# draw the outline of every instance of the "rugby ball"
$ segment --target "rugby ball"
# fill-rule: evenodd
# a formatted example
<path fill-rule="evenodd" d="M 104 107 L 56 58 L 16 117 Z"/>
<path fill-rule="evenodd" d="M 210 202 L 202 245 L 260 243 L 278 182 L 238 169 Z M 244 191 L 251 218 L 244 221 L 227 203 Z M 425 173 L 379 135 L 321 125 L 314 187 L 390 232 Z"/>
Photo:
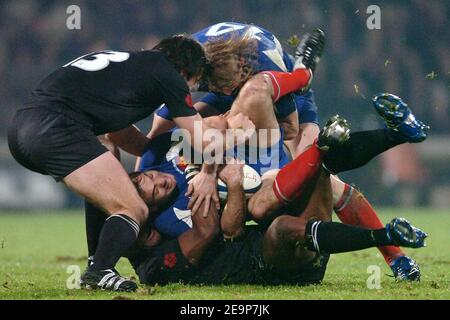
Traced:
<path fill-rule="evenodd" d="M 258 172 L 248 165 L 244 165 L 243 170 L 243 188 L 247 199 L 257 192 L 261 187 L 262 182 L 261 177 Z M 228 192 L 226 184 L 220 179 L 218 179 L 218 192 L 220 200 L 227 200 Z"/>

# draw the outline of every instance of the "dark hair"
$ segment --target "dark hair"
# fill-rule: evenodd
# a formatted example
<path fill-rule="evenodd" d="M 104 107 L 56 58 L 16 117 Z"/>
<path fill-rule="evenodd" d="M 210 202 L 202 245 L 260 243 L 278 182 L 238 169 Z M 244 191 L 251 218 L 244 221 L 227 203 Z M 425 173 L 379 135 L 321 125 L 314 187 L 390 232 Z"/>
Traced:
<path fill-rule="evenodd" d="M 175 67 L 178 72 L 184 71 L 188 80 L 195 76 L 199 76 L 203 78 L 207 68 L 207 59 L 203 48 L 201 44 L 188 35 L 180 34 L 164 39 L 152 49 L 154 50 L 158 50 L 164 53 L 167 58 Z"/>
<path fill-rule="evenodd" d="M 140 196 L 142 195 L 142 189 L 141 189 L 138 181 L 137 178 L 143 172 L 135 171 L 130 173 L 129 172 L 129 177 L 134 185 Z"/>
<path fill-rule="evenodd" d="M 156 203 L 158 204 L 151 203 L 147 203 L 147 206 L 153 205 L 157 207 L 159 212 L 162 212 L 170 207 L 174 202 L 177 198 L 179 196 L 180 192 L 179 188 L 177 187 L 164 202 L 165 203 Z M 136 171 L 129 173 L 129 178 L 130 178 L 138 193 L 142 198 L 143 195 L 143 191 L 139 184 L 138 177 L 145 172 L 151 170 L 147 170 L 145 171 Z"/>

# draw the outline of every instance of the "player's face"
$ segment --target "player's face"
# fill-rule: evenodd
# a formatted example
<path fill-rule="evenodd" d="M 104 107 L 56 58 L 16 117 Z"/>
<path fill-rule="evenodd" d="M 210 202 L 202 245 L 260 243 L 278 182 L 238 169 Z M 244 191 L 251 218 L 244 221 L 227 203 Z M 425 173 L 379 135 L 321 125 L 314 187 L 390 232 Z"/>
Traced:
<path fill-rule="evenodd" d="M 176 181 L 173 175 L 168 174 L 159 172 L 157 171 L 151 170 L 142 173 L 136 178 L 138 185 L 139 191 L 141 196 L 146 203 L 150 205 L 157 205 L 162 204 L 169 199 L 170 196 L 176 187 Z"/>

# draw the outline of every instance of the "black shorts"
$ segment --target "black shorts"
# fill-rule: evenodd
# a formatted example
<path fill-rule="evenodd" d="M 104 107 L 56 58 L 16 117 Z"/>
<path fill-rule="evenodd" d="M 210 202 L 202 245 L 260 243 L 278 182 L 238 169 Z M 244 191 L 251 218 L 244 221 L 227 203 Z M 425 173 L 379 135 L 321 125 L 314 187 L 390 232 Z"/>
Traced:
<path fill-rule="evenodd" d="M 163 243 L 152 250 L 150 249 L 146 252 L 141 252 L 140 259 L 135 259 L 131 261 L 142 283 L 149 284 L 157 283 L 162 285 L 173 282 L 181 282 L 189 284 L 206 284 L 211 285 L 222 284 L 295 285 L 317 284 L 321 282 L 325 274 L 329 255 L 317 255 L 316 259 L 304 267 L 295 271 L 277 270 L 264 262 L 262 256 L 262 248 L 263 230 L 256 227 L 249 229 L 243 239 L 230 242 L 219 240 L 210 246 L 198 266 L 190 266 L 179 249 L 178 240 L 170 240 Z"/>
<path fill-rule="evenodd" d="M 56 181 L 60 181 L 69 174 L 106 152 L 108 151 L 100 142 L 89 126 L 83 123 L 73 119 L 64 114 L 49 110 L 43 107 L 20 109 L 18 110 L 11 123 L 8 130 L 8 142 L 11 153 L 16 160 L 25 167 L 33 171 L 46 175 L 52 176 Z"/>

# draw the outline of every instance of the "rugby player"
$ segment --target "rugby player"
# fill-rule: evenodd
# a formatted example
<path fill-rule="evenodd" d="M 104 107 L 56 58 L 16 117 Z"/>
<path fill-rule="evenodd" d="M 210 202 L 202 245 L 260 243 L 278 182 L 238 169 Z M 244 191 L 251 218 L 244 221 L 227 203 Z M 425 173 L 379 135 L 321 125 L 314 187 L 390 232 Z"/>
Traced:
<path fill-rule="evenodd" d="M 319 31 L 307 35 L 306 41 L 298 51 L 291 72 L 272 72 L 268 75 L 259 74 L 255 75 L 256 67 L 243 60 L 236 70 L 230 70 L 230 75 L 224 80 L 215 71 L 217 63 L 233 64 L 236 57 L 234 51 L 226 50 L 226 46 L 221 45 L 213 49 L 224 61 L 210 63 L 211 68 L 208 79 L 209 86 L 213 89 L 226 82 L 228 85 L 227 89 L 222 89 L 228 94 L 239 91 L 239 96 L 228 113 L 228 117 L 233 117 L 240 114 L 247 116 L 255 126 L 255 129 L 274 129 L 277 133 L 274 138 L 270 133 L 264 137 L 258 136 L 258 147 L 269 148 L 272 144 L 272 138 L 279 141 L 279 126 L 276 120 L 268 122 L 269 115 L 274 112 L 273 101 L 277 101 L 291 92 L 307 90 L 311 83 L 315 66 L 318 62 L 323 50 L 323 34 Z M 239 48 L 246 48 L 249 56 L 256 53 L 257 48 L 253 46 L 255 39 L 244 37 L 239 42 Z M 163 123 L 158 124 L 154 122 L 153 132 L 149 137 L 154 136 L 158 133 L 166 131 L 175 125 L 171 120 L 168 127 Z M 193 214 L 195 214 L 202 200 L 192 196 L 190 204 Z M 298 127 L 296 116 L 293 122 L 290 114 L 296 115 L 296 109 L 292 105 L 288 105 L 291 109 L 286 115 L 294 125 L 293 127 Z M 163 106 L 159 112 L 171 113 L 168 107 Z M 218 204 L 217 193 L 212 199 Z M 254 113 L 255 107 L 258 107 L 259 112 Z M 244 97 L 241 104 L 239 97 Z M 304 68 L 306 62 L 310 67 Z M 264 90 L 260 90 L 260 86 L 264 86 Z M 239 81 L 236 81 L 235 77 L 239 77 Z M 257 87 L 252 83 L 257 82 Z M 198 174 L 193 180 L 197 180 Z M 202 39 L 197 36 L 198 41 Z M 209 185 L 211 190 L 213 185 Z M 228 81 L 231 77 L 232 82 Z"/>
<path fill-rule="evenodd" d="M 194 105 L 202 114 L 208 115 L 226 112 L 230 109 L 245 113 L 254 121 L 257 128 L 277 128 L 276 120 L 267 123 L 267 119 L 275 106 L 278 123 L 284 131 L 284 140 L 294 158 L 313 142 L 319 132 L 317 109 L 311 89 L 304 94 L 294 93 L 281 97 L 279 101 L 273 99 L 274 88 L 286 85 L 276 78 L 283 75 L 277 72 L 292 71 L 294 66 L 292 58 L 285 52 L 275 36 L 261 27 L 233 22 L 224 22 L 206 28 L 194 35 L 205 47 L 213 67 L 210 87 L 217 92 L 209 93 Z M 341 221 L 348 224 L 363 226 L 369 228 L 381 228 L 383 225 L 373 208 L 360 191 L 332 175 L 332 183 L 334 210 Z M 393 246 L 379 247 L 379 249 L 396 277 L 402 278 L 406 274 L 404 268 L 414 264 L 401 249 Z M 163 106 L 158 110 L 149 136 L 153 136 L 162 130 L 172 126 L 170 122 L 170 112 Z M 270 76 L 273 86 L 261 75 L 251 77 L 251 75 L 263 71 L 276 71 L 264 73 Z M 308 67 L 316 67 L 307 59 L 298 59 Z M 414 143 L 422 141 L 423 137 L 419 136 L 415 139 L 408 141 Z M 305 44 L 305 40 L 299 45 L 300 50 Z M 256 49 L 251 40 L 256 41 Z M 315 38 L 320 39 L 319 35 Z"/>
<path fill-rule="evenodd" d="M 123 135 L 109 134 L 109 138 L 117 145 L 132 154 L 141 155 L 142 147 L 147 142 L 140 143 L 135 141 L 142 140 L 135 128 L 131 127 L 130 129 L 126 129 L 126 133 L 122 130 Z M 97 215 L 95 213 L 97 208 L 91 204 L 86 204 L 87 235 L 89 256 L 91 257 L 94 252 L 97 252 L 96 248 L 97 244 L 97 237 L 91 235 L 99 231 L 98 230 Z M 217 201 L 212 197 L 205 197 L 205 194 L 208 194 L 212 192 L 216 195 L 217 193 L 215 189 L 216 185 L 216 181 L 214 178 L 212 186 L 208 182 L 202 185 L 204 192 L 201 190 L 196 190 L 200 196 L 193 195 L 189 201 L 189 207 L 193 213 L 197 211 L 202 203 L 202 198 L 205 198 L 204 210 L 204 214 L 206 213 L 209 207 L 209 203 L 210 199 Z M 310 84 L 312 76 L 311 71 L 306 69 L 302 65 L 297 67 L 292 76 L 295 80 L 293 85 L 288 89 L 291 91 L 299 90 Z M 321 53 L 321 49 L 316 47 L 317 43 L 310 43 L 310 46 L 306 46 L 305 49 L 309 51 L 308 59 L 313 59 Z M 195 176 L 187 191 L 188 196 L 192 194 L 193 183 L 200 175 L 202 172 Z M 234 119 L 243 113 L 239 112 L 234 112 L 236 113 L 227 116 L 228 123 L 230 123 L 230 118 Z M 95 261 L 95 257 L 89 259 L 93 261 Z M 105 284 L 104 280 L 99 282 L 100 283 Z M 85 272 L 85 276 L 90 274 Z"/>
<path fill-rule="evenodd" d="M 20 164 L 33 171 L 52 176 L 57 182 L 61 181 L 70 189 L 105 211 L 109 216 L 102 228 L 95 254 L 95 259 L 84 276 L 84 281 L 93 286 L 98 286 L 102 279 L 108 278 L 110 285 L 105 289 L 114 290 L 134 290 L 137 284 L 121 277 L 114 267 L 117 261 L 134 243 L 141 227 L 148 217 L 148 208 L 139 195 L 121 164 L 98 140 L 97 135 L 115 131 L 120 136 L 134 130 L 133 123 L 145 118 L 164 102 L 168 105 L 173 116 L 173 121 L 181 128 L 188 130 L 194 138 L 194 122 L 203 120 L 192 106 L 190 88 L 195 87 L 204 74 L 207 62 L 202 46 L 190 37 L 179 35 L 162 40 L 153 50 L 134 52 L 101 51 L 85 55 L 70 62 L 52 73 L 40 83 L 25 106 L 17 111 L 9 127 L 8 140 L 11 153 Z M 237 117 L 234 122 L 248 128 L 253 125 L 245 117 Z M 205 146 L 211 142 L 202 140 L 198 138 Z"/>
<path fill-rule="evenodd" d="M 289 283 L 294 284 L 319 283 L 323 278 L 329 254 L 356 250 L 383 245 L 399 245 L 413 247 L 423 247 L 426 234 L 413 227 L 405 219 L 395 219 L 384 228 L 373 230 L 331 222 L 332 201 L 329 172 L 319 165 L 312 166 L 314 172 L 303 179 L 301 184 L 297 183 L 291 188 L 297 188 L 292 200 L 305 201 L 302 197 L 307 197 L 307 205 L 299 214 L 281 215 L 272 222 L 267 229 L 261 226 L 244 227 L 246 208 L 244 193 L 240 180 L 243 174 L 238 164 L 226 165 L 220 176 L 227 184 L 229 189 L 227 205 L 221 217 L 221 229 L 226 231 L 224 237 L 220 237 L 205 247 L 205 241 L 194 242 L 195 224 L 177 239 L 168 240 L 158 245 L 155 229 L 150 234 L 150 243 L 133 253 L 129 257 L 142 283 L 150 284 L 176 282 L 216 284 L 242 283 L 273 284 Z M 312 146 L 312 150 L 327 149 L 334 145 L 329 152 L 335 152 L 340 148 L 334 142 L 350 138 L 346 135 L 345 122 L 337 118 L 331 121 L 323 130 L 317 144 Z M 154 193 L 145 186 L 146 172 L 136 176 L 135 182 L 145 200 Z M 338 152 L 325 160 L 327 166 L 336 168 L 340 166 L 341 158 L 346 156 L 347 152 Z M 294 161 L 309 166 L 312 153 L 307 151 Z M 191 249 L 193 243 L 202 248 L 203 255 Z M 348 164 L 345 169 L 350 169 L 360 164 Z M 363 161 L 369 161 L 369 156 L 365 153 Z M 234 241 L 223 242 L 230 237 L 234 237 Z M 353 144 L 351 136 L 346 147 Z M 309 188 L 311 192 L 305 192 Z"/>
<path fill-rule="evenodd" d="M 212 69 L 208 78 L 209 86 L 214 89 L 227 83 L 228 87 L 223 90 L 228 94 L 240 92 L 229 111 L 228 116 L 243 114 L 249 118 L 254 124 L 258 134 L 257 147 L 267 149 L 269 154 L 274 142 L 278 144 L 281 135 L 286 134 L 279 131 L 279 125 L 275 116 L 271 116 L 274 112 L 273 102 L 277 102 L 291 92 L 306 90 L 311 85 L 312 75 L 323 51 L 324 35 L 319 29 L 307 35 L 303 44 L 297 51 L 294 64 L 292 63 L 292 72 L 277 72 L 273 71 L 269 74 L 258 73 L 256 66 L 243 60 L 236 70 L 228 70 L 230 74 L 225 79 L 216 72 L 216 65 L 224 63 L 234 67 L 236 56 L 234 51 L 227 50 L 227 45 L 237 43 L 235 50 L 247 48 L 247 56 L 255 55 L 257 51 L 253 37 L 243 37 L 240 41 L 227 43 L 211 49 L 220 59 L 211 63 Z M 170 121 L 159 121 L 163 117 L 156 116 L 152 127 L 152 131 L 148 136 L 150 138 L 173 127 L 174 123 Z M 280 101 L 287 106 L 279 109 L 291 109 L 287 112 L 283 110 L 283 121 L 294 123 L 293 128 L 298 127 L 297 122 L 296 110 L 295 105 Z M 159 108 L 158 114 L 167 113 L 166 118 L 170 119 L 171 115 L 167 107 Z M 197 208 L 191 198 L 190 207 L 195 215 Z M 261 134 L 261 129 L 267 130 L 267 135 Z M 304 63 L 310 66 L 306 69 Z M 202 37 L 197 36 L 200 42 Z M 229 90 L 232 85 L 233 91 Z M 210 97 L 216 96 L 213 93 Z M 257 108 L 259 112 L 254 112 Z M 208 56 L 215 57 L 212 54 Z M 239 80 L 235 81 L 237 76 Z"/>
<path fill-rule="evenodd" d="M 299 230 L 306 230 L 317 245 L 316 252 L 321 248 L 332 253 L 358 249 L 369 245 L 365 232 L 358 229 L 343 228 L 341 224 L 309 224 L 309 218 L 314 217 L 326 222 L 330 221 L 329 210 L 321 209 L 332 200 L 328 195 L 325 181 L 329 181 L 329 175 L 325 171 L 320 172 L 322 157 L 326 167 L 336 172 L 353 169 L 366 163 L 376 155 L 409 139 L 415 139 L 418 133 L 426 136 L 426 129 L 420 121 L 405 122 L 401 118 L 399 111 L 390 121 L 401 121 L 402 125 L 397 130 L 385 129 L 379 131 L 352 133 L 350 139 L 338 148 L 333 148 L 323 157 L 323 153 L 315 144 L 289 165 L 282 169 L 271 183 L 266 182 L 262 189 L 250 199 L 248 210 L 254 218 L 263 219 L 278 209 L 278 214 L 289 212 L 302 212 L 300 219 L 292 220 L 292 216 L 273 217 L 268 224 L 272 226 L 264 237 L 274 240 L 268 242 L 270 246 L 280 247 L 269 252 L 284 252 L 281 248 L 288 246 L 283 240 L 280 244 L 276 237 L 281 226 L 288 232 L 287 226 L 291 226 L 295 235 L 302 234 Z M 182 175 L 185 164 L 178 157 L 166 158 L 166 152 L 171 147 L 166 143 L 165 150 L 162 142 L 169 140 L 163 135 L 156 138 L 141 163 L 142 174 L 136 174 L 133 179 L 146 202 L 154 205 L 156 195 L 164 195 L 171 204 L 155 218 L 154 227 L 166 237 L 172 238 L 187 233 L 194 225 L 188 205 L 189 199 L 183 194 L 187 187 L 186 176 Z M 221 220 L 221 228 L 225 239 L 236 238 L 243 234 L 243 224 L 247 210 L 243 200 L 243 191 L 236 191 L 236 188 L 229 187 L 229 199 Z M 151 260 L 161 262 L 168 259 L 172 261 L 184 261 L 182 255 L 189 261 L 199 261 L 199 252 L 203 252 L 218 230 L 211 224 L 200 233 L 206 236 L 191 243 L 173 241 L 164 249 L 156 250 L 162 254 L 170 248 L 170 258 L 158 260 L 162 255 Z M 388 115 L 399 105 L 408 108 L 403 104 L 392 105 L 393 101 L 399 102 L 399 98 L 391 95 L 381 95 L 375 98 L 374 104 Z M 322 187 L 314 187 L 312 191 L 306 183 L 319 175 Z M 420 274 L 416 263 L 402 268 L 412 274 Z M 177 180 L 177 191 L 169 195 L 166 186 L 171 184 L 173 190 L 173 181 Z M 195 258 L 185 254 L 192 245 L 197 249 Z M 247 244 L 237 243 L 234 250 L 249 248 Z M 369 242 L 371 246 L 392 244 L 392 242 Z M 324 134 L 329 135 L 337 127 L 329 126 L 329 133 L 324 129 Z M 161 178 L 159 184 L 153 183 L 155 175 Z M 239 175 L 235 173 L 229 175 L 239 182 Z M 358 230 L 362 233 L 355 232 L 355 239 L 348 236 L 353 234 L 351 230 Z M 275 256 L 274 261 L 281 259 L 281 253 Z M 403 109 L 401 113 L 410 114 L 410 110 Z M 306 207 L 302 207 L 297 204 L 306 202 Z M 223 180 L 229 182 L 229 178 L 221 176 Z M 337 118 L 334 123 L 343 125 Z M 325 233 L 334 237 L 320 236 Z M 288 250 L 286 257 L 290 256 L 292 252 Z M 318 236 L 328 240 L 317 240 Z M 365 138 L 371 138 L 370 145 Z M 312 257 L 310 251 L 305 257 Z M 273 267 L 278 262 L 270 262 Z M 313 191 L 314 196 L 307 196 Z M 314 250 L 310 244 L 309 251 Z M 288 205 L 287 201 L 296 206 Z M 259 230 L 255 235 L 262 234 Z"/>

